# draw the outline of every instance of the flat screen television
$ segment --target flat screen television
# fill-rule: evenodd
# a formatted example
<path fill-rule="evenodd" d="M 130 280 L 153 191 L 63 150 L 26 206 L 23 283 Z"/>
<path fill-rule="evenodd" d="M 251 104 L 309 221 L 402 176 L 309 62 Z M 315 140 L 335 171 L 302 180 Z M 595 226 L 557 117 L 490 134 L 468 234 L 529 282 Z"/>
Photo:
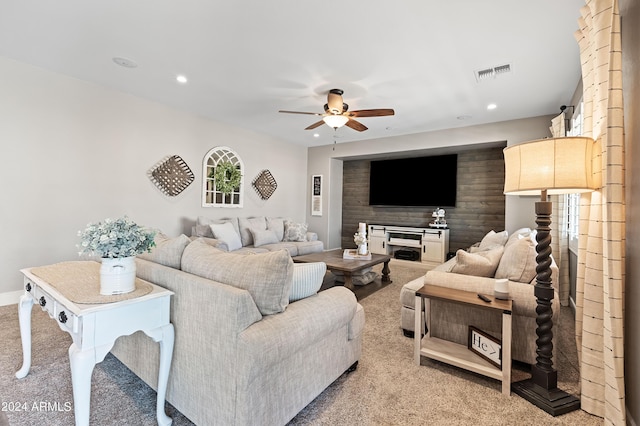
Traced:
<path fill-rule="evenodd" d="M 369 206 L 402 206 L 439 207 L 455 207 L 456 203 L 457 175 L 457 154 L 370 161 Z"/>

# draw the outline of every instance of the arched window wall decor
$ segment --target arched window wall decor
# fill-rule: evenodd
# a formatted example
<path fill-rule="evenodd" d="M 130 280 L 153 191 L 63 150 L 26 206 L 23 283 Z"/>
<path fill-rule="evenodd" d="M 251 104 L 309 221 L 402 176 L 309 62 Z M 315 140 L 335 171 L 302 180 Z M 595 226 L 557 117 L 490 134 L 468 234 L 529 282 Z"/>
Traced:
<path fill-rule="evenodd" d="M 221 207 L 238 208 L 243 206 L 244 164 L 241 159 L 235 151 L 225 146 L 212 148 L 205 156 L 203 160 L 203 180 L 202 203 L 203 207 Z M 240 175 L 239 184 L 229 191 L 226 187 L 233 179 L 237 174 L 230 170 L 229 163 Z M 222 168 L 226 170 L 224 184 L 216 183 L 216 170 L 218 170 L 218 176 L 221 176 Z"/>

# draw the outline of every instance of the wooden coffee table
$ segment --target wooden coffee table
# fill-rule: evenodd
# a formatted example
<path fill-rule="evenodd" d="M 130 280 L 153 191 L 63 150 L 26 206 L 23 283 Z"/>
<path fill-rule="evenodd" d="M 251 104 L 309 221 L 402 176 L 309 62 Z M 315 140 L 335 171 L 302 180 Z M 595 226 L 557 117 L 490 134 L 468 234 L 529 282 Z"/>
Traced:
<path fill-rule="evenodd" d="M 384 263 L 382 271 L 382 276 L 381 281 L 384 283 L 391 283 L 389 264 L 391 257 L 390 255 L 371 254 L 371 260 L 365 260 L 343 259 L 343 249 L 332 250 L 293 257 L 293 261 L 299 263 L 323 262 L 327 265 L 327 269 L 331 271 L 340 271 L 344 273 L 345 282 L 345 286 L 352 287 L 352 274 L 381 263 Z"/>

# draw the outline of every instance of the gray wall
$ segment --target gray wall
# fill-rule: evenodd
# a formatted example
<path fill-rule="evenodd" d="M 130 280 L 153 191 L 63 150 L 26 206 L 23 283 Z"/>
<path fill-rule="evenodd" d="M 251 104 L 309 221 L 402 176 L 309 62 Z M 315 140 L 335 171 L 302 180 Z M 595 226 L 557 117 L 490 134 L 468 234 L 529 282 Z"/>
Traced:
<path fill-rule="evenodd" d="M 628 412 L 628 424 L 638 424 L 640 420 L 640 324 L 640 279 L 640 172 L 640 90 L 640 3 L 636 0 L 620 0 L 620 9 L 622 21 L 623 81 L 623 94 L 625 105 L 626 171 L 626 239 L 625 338 L 625 372 L 626 404 Z"/>
<path fill-rule="evenodd" d="M 126 214 L 141 224 L 159 229 L 171 236 L 190 231 L 189 223 L 199 215 L 218 217 L 229 215 L 259 215 L 288 216 L 300 221 L 305 219 L 307 186 L 301 177 L 306 175 L 307 148 L 215 122 L 115 91 L 0 57 L 0 146 L 2 193 L 0 212 L 3 242 L 0 246 L 0 304 L 19 295 L 23 283 L 18 269 L 66 260 L 77 260 L 77 232 L 91 222 Z M 244 208 L 201 208 L 202 161 L 206 153 L 215 146 L 229 146 L 239 154 L 245 164 L 245 191 Z M 197 178 L 182 194 L 174 198 L 165 197 L 147 178 L 147 171 L 166 155 L 181 155 Z M 250 186 L 252 180 L 262 169 L 270 169 L 279 187 L 268 201 L 261 200 Z"/>
<path fill-rule="evenodd" d="M 505 229 L 505 197 L 503 193 L 504 181 L 504 159 L 501 147 L 484 149 L 464 150 L 458 152 L 457 197 L 455 208 L 446 208 L 446 219 L 450 229 L 449 249 L 453 252 L 460 248 L 465 248 L 478 241 L 491 229 L 498 231 Z M 370 160 L 344 161 L 343 168 L 343 178 L 342 247 L 354 247 L 353 236 L 360 222 L 372 224 L 426 227 L 431 220 L 434 208 L 418 207 L 377 207 L 368 205 Z M 425 182 L 415 182 L 416 190 L 428 190 L 425 186 L 438 183 L 425 178 Z"/>

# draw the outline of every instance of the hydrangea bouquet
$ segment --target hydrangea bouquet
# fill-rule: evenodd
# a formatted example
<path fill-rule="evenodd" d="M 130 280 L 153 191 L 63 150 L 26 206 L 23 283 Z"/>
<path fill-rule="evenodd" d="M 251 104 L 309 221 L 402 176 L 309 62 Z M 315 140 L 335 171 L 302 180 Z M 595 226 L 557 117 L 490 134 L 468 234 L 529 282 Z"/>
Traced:
<path fill-rule="evenodd" d="M 108 218 L 101 222 L 88 224 L 85 230 L 77 232 L 82 242 L 77 246 L 80 250 L 79 254 L 99 255 L 104 258 L 120 258 L 134 256 L 146 252 L 150 252 L 155 245 L 154 239 L 156 232 L 138 225 L 126 216 L 113 220 Z"/>

